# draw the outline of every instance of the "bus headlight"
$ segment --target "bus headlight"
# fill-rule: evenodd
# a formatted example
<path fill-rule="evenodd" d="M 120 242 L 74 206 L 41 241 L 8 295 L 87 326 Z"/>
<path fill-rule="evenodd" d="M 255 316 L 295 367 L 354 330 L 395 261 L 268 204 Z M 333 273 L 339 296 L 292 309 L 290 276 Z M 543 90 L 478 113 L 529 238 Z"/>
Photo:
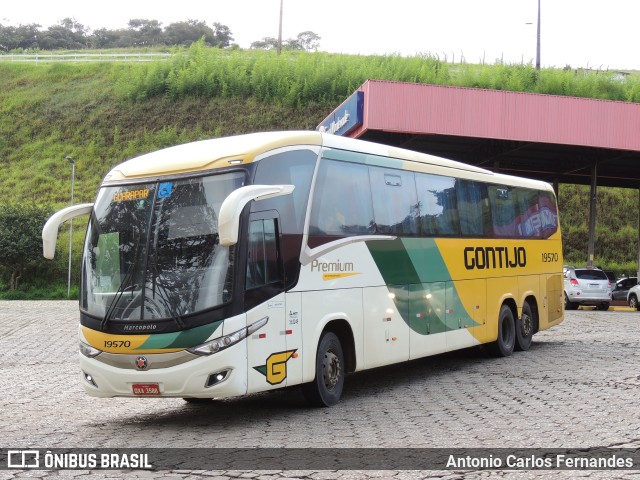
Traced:
<path fill-rule="evenodd" d="M 81 341 L 79 347 L 81 353 L 85 356 L 89 358 L 93 358 L 103 352 Z"/>
<path fill-rule="evenodd" d="M 228 335 L 215 339 L 197 346 L 187 349 L 191 353 L 199 355 L 210 355 L 216 353 L 232 346 L 239 342 L 256 331 L 267 323 L 270 317 L 264 317 L 249 326 L 241 329 Z"/>

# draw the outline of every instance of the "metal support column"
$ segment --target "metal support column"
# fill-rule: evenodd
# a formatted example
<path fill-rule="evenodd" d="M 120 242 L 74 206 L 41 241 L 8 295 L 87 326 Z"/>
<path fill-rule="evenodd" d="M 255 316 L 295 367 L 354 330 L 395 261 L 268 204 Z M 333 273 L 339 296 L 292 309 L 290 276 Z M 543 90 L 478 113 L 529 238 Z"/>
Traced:
<path fill-rule="evenodd" d="M 640 279 L 640 187 L 638 191 L 639 193 L 639 198 L 638 215 L 638 219 L 639 223 L 638 228 L 638 255 L 637 278 Z"/>
<path fill-rule="evenodd" d="M 588 250 L 587 266 L 593 266 L 595 245 L 596 210 L 597 188 L 597 163 L 593 164 L 591 175 L 590 203 L 589 216 L 589 227 Z"/>

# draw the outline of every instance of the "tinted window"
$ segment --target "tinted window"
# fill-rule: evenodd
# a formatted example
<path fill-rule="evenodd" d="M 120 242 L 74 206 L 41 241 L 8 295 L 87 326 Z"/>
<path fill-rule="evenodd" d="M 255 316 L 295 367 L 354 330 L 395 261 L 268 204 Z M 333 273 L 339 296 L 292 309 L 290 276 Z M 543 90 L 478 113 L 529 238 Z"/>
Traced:
<path fill-rule="evenodd" d="M 598 270 L 582 269 L 576 269 L 575 274 L 578 279 L 585 280 L 602 280 L 609 281 L 603 271 Z"/>
<path fill-rule="evenodd" d="M 489 185 L 488 189 L 491 211 L 493 232 L 495 236 L 502 237 L 514 237 L 518 236 L 517 223 L 517 206 L 515 197 L 511 187 L 493 185 Z"/>
<path fill-rule="evenodd" d="M 412 236 L 417 233 L 417 221 L 418 209 L 415 185 L 414 174 L 410 172 L 370 167 L 369 171 L 370 177 L 373 207 L 377 233 L 407 235 Z"/>
<path fill-rule="evenodd" d="M 488 206 L 487 189 L 485 184 L 464 180 L 457 180 L 456 185 L 457 205 L 460 224 L 460 228 L 462 235 L 483 236 L 490 231 L 490 214 Z"/>
<path fill-rule="evenodd" d="M 422 235 L 430 236 L 437 235 L 456 235 L 460 233 L 455 186 L 455 179 L 448 177 L 424 174 L 415 174 L 418 199 L 419 230 Z"/>
<path fill-rule="evenodd" d="M 539 196 L 538 191 L 521 188 L 516 188 L 517 197 L 520 214 L 517 224 L 517 230 L 518 236 L 529 238 L 539 238 L 542 233 L 542 226 L 539 208 L 538 198 Z"/>
<path fill-rule="evenodd" d="M 250 221 L 249 232 L 249 242 L 247 262 L 246 287 L 248 289 L 259 287 L 275 282 L 279 281 L 277 245 L 276 227 L 274 218 L 261 220 Z"/>
<path fill-rule="evenodd" d="M 271 185 L 290 184 L 296 186 L 292 194 L 268 199 L 253 203 L 252 211 L 278 210 L 281 220 L 281 226 L 283 233 L 302 233 L 309 195 L 311 181 L 317 158 L 317 154 L 310 150 L 297 150 L 280 153 L 260 160 L 257 167 L 254 183 L 261 185 Z"/>
<path fill-rule="evenodd" d="M 341 162 L 323 160 L 319 168 L 315 188 L 310 221 L 310 235 L 345 236 L 371 234 L 375 229 L 368 170 L 368 166 Z"/>
<path fill-rule="evenodd" d="M 539 192 L 539 207 L 541 227 L 541 234 L 542 238 L 547 238 L 557 232 L 558 228 L 558 216 L 555 197 L 549 192 L 543 192 Z"/>

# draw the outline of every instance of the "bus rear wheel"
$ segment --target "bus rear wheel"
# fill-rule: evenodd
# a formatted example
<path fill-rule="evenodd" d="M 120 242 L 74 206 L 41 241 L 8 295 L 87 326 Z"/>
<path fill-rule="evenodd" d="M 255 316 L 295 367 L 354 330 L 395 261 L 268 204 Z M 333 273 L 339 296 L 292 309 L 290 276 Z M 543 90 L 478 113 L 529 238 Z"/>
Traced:
<path fill-rule="evenodd" d="M 341 396 L 344 384 L 345 366 L 343 351 L 339 338 L 332 332 L 327 332 L 322 335 L 317 350 L 315 379 L 311 382 L 303 385 L 303 393 L 308 402 L 312 405 L 318 407 L 327 407 L 335 405 L 339 400 Z"/>
<path fill-rule="evenodd" d="M 515 350 L 527 351 L 531 346 L 536 320 L 532 310 L 528 302 L 525 302 L 522 309 L 522 316 L 516 320 L 516 337 Z"/>
<path fill-rule="evenodd" d="M 508 305 L 503 304 L 500 311 L 498 322 L 498 335 L 497 340 L 489 345 L 489 350 L 494 356 L 501 357 L 506 357 L 511 355 L 514 350 L 516 338 L 516 331 L 514 317 L 511 309 Z"/>

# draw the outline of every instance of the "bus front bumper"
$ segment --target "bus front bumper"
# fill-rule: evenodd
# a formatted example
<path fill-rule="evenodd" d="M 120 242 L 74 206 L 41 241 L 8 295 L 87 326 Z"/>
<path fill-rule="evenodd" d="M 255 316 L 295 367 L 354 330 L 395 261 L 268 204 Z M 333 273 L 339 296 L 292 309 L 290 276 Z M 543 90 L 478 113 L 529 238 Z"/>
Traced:
<path fill-rule="evenodd" d="M 148 397 L 152 398 L 165 397 L 220 398 L 244 395 L 247 391 L 247 360 L 246 341 L 209 356 L 192 356 L 182 363 L 165 366 L 168 362 L 162 362 L 164 355 L 125 355 L 101 354 L 92 359 L 80 354 L 80 366 L 82 373 L 82 382 L 87 394 L 97 397 Z M 140 365 L 147 363 L 143 370 L 135 366 L 139 358 Z"/>

